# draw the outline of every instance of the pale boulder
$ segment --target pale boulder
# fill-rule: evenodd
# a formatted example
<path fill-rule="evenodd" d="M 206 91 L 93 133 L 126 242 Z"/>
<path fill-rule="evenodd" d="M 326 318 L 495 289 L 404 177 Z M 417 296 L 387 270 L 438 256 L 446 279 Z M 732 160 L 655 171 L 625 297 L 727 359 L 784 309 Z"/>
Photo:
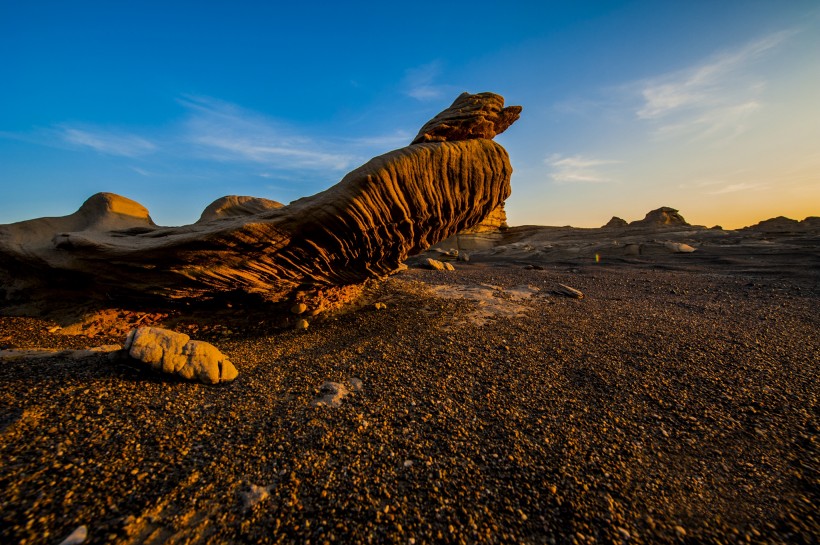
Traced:
<path fill-rule="evenodd" d="M 152 327 L 141 327 L 131 331 L 125 341 L 124 350 L 130 358 L 143 362 L 155 370 L 168 374 L 173 374 L 188 380 L 196 380 L 211 384 L 232 381 L 238 376 L 238 372 L 233 364 L 215 347 L 208 342 L 190 340 L 188 335 L 164 329 Z"/>

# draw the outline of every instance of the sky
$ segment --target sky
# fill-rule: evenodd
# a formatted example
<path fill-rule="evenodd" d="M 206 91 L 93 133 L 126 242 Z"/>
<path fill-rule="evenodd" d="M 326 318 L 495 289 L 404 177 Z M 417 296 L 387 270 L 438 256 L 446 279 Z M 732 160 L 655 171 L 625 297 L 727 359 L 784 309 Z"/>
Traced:
<path fill-rule="evenodd" d="M 95 192 L 114 192 L 144 204 L 159 225 L 193 223 L 208 204 L 223 195 L 253 195 L 285 203 L 326 189 L 372 157 L 407 145 L 423 124 L 464 92 L 492 91 L 523 107 L 522 118 L 496 140 L 511 154 L 513 193 L 506 205 L 509 224 L 603 226 L 614 214 L 630 222 L 663 205 L 678 209 L 690 223 L 736 229 L 778 215 L 799 219 L 820 213 L 820 3 L 816 0 L 627 1 L 387 2 L 243 1 L 151 2 L 0 0 L 0 223 L 70 214 Z"/>

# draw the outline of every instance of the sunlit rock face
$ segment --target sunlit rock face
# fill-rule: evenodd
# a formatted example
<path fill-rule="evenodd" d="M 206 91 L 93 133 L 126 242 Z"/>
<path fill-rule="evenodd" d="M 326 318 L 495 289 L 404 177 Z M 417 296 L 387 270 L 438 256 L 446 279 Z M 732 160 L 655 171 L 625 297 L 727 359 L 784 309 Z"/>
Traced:
<path fill-rule="evenodd" d="M 299 287 L 353 284 L 394 271 L 404 259 L 456 233 L 479 224 L 509 196 L 512 169 L 505 149 L 490 139 L 517 120 L 521 107 L 503 108 L 503 98 L 492 93 L 462 94 L 452 106 L 427 123 L 411 145 L 374 158 L 344 177 L 338 184 L 320 193 L 280 207 L 275 201 L 245 197 L 225 197 L 210 205 L 196 224 L 171 228 L 155 226 L 143 206 L 124 198 L 108 194 L 94 195 L 78 212 L 64 218 L 47 218 L 0 226 L 0 282 L 7 301 L 47 293 L 58 284 L 61 289 L 83 291 L 90 297 L 175 300 L 249 294 L 271 302 L 285 299 Z"/>
<path fill-rule="evenodd" d="M 282 203 L 268 199 L 246 196 L 241 196 L 232 195 L 219 198 L 206 207 L 197 223 L 202 223 L 218 219 L 238 217 L 255 215 L 266 211 L 280 208 L 284 206 Z"/>

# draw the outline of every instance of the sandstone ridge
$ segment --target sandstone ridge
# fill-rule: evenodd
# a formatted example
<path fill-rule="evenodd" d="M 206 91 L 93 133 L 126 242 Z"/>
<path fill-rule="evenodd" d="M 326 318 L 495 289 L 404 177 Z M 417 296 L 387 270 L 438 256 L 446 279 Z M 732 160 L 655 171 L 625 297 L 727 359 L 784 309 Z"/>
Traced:
<path fill-rule="evenodd" d="M 84 296 L 172 302 L 185 299 L 251 295 L 272 302 L 284 300 L 299 288 L 355 284 L 391 273 L 405 258 L 480 222 L 509 196 L 512 167 L 505 149 L 490 139 L 517 119 L 521 107 L 503 108 L 503 98 L 492 93 L 462 94 L 453 105 L 428 123 L 411 145 L 379 156 L 346 175 L 338 184 L 318 194 L 278 207 L 276 202 L 243 197 L 229 197 L 211 204 L 196 224 L 174 228 L 155 226 L 144 207 L 133 201 L 108 194 L 95 195 L 76 213 L 64 218 L 47 218 L 0 226 L 0 295 L 8 301 L 37 297 L 46 302 L 56 279 L 64 278 L 63 288 L 77 289 Z M 38 233 L 34 245 L 30 233 Z"/>

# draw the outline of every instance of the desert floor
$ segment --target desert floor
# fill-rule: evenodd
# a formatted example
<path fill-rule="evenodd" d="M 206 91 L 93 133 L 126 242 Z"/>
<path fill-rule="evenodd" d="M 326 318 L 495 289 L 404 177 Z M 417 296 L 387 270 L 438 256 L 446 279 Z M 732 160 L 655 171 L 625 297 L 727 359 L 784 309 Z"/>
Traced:
<path fill-rule="evenodd" d="M 820 353 L 820 283 L 817 271 L 803 268 L 795 275 L 744 273 L 701 261 L 686 268 L 687 255 L 674 255 L 659 267 L 649 261 L 552 263 L 526 269 L 523 263 L 489 259 L 457 264 L 453 273 L 412 269 L 370 286 L 356 309 L 317 318 L 306 332 L 269 327 L 264 318 L 221 315 L 219 325 L 174 325 L 220 347 L 241 371 L 235 383 L 216 387 L 164 378 L 102 355 L 75 360 L 70 354 L 0 360 L 0 487 L 2 497 L 0 540 L 4 543 L 58 543 L 80 525 L 88 527 L 88 543 L 470 543 L 493 542 L 546 543 L 815 543 L 820 532 L 818 512 L 818 361 Z M 46 319 L 7 317 L 0 319 L 0 348 L 79 348 L 124 340 L 120 337 L 61 336 Z M 326 381 L 344 382 L 358 377 L 364 386 L 336 408 L 313 405 Z M 560 283 L 584 292 L 581 300 L 553 293 Z"/>

